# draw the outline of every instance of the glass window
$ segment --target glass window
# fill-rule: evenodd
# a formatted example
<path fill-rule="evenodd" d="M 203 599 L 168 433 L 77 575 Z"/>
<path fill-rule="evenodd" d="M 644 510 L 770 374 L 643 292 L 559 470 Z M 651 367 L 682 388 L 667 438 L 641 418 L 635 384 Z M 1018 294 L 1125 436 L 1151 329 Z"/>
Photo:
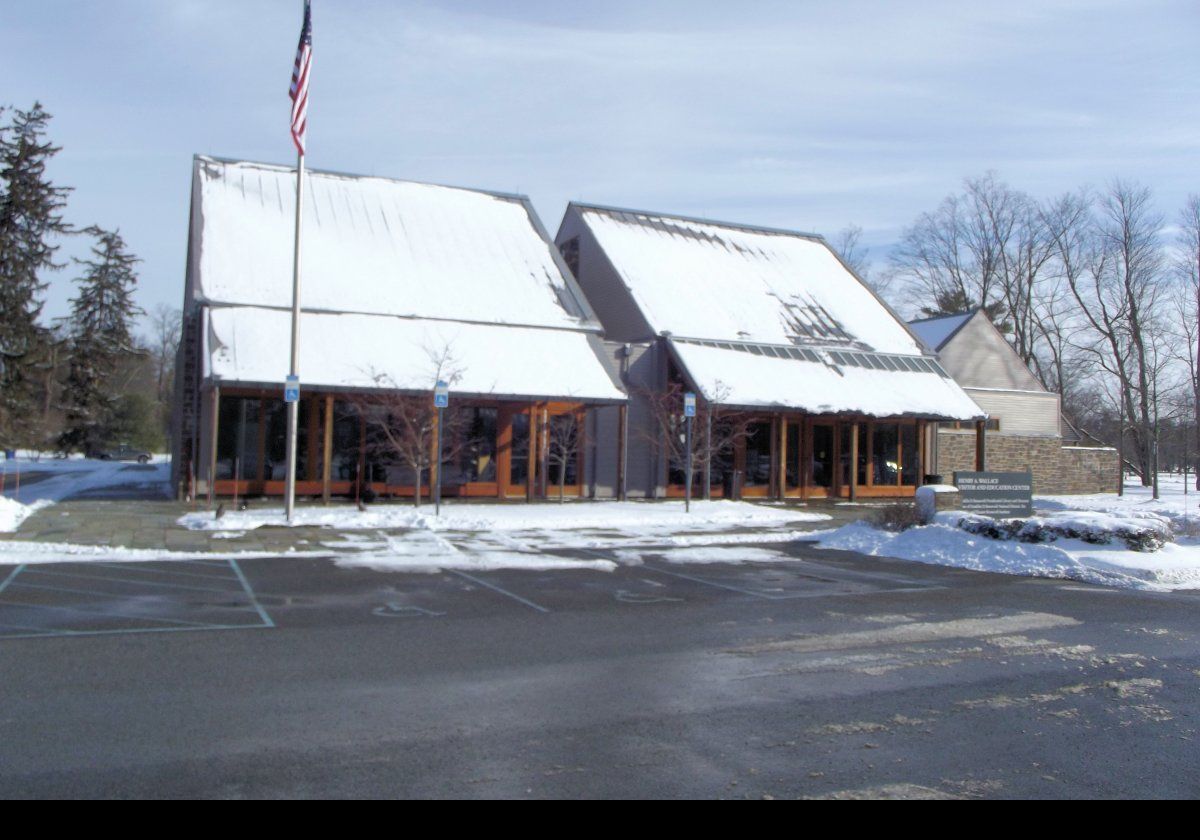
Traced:
<path fill-rule="evenodd" d="M 920 451 L 917 432 L 917 425 L 913 423 L 901 424 L 900 431 L 901 454 L 902 462 L 901 483 L 905 486 L 915 486 L 918 482 L 920 471 Z"/>
<path fill-rule="evenodd" d="M 746 486 L 761 486 L 768 485 L 770 481 L 771 465 L 771 432 L 772 424 L 768 422 L 758 422 L 750 424 L 749 434 L 746 440 L 745 473 L 744 482 Z"/>
<path fill-rule="evenodd" d="M 523 486 L 527 484 L 529 473 L 530 435 L 530 417 L 526 411 L 512 416 L 512 438 L 510 448 L 510 457 L 509 484 Z"/>
<path fill-rule="evenodd" d="M 488 407 L 467 407 L 454 409 L 454 440 L 443 439 L 443 452 L 453 456 L 443 462 L 443 485 L 453 485 L 471 482 L 492 482 L 496 480 L 496 465 L 497 409 Z"/>
<path fill-rule="evenodd" d="M 240 480 L 258 480 L 258 441 L 260 421 L 260 398 L 234 397 L 221 397 L 218 414 L 217 469 L 216 479 L 230 480 L 236 477 Z"/>
<path fill-rule="evenodd" d="M 786 442 L 786 483 L 789 488 L 799 487 L 800 482 L 801 448 L 800 423 L 790 421 L 787 425 Z"/>
<path fill-rule="evenodd" d="M 360 422 L 358 413 L 350 404 L 335 400 L 331 464 L 331 476 L 334 481 L 355 481 L 358 466 L 360 443 Z"/>
<path fill-rule="evenodd" d="M 560 476 L 563 484 L 571 486 L 579 484 L 578 466 L 581 437 L 580 425 L 575 414 L 558 414 L 550 416 L 549 423 L 547 448 L 546 446 L 549 489 L 560 485 Z M 565 475 L 562 471 L 565 465 Z"/>
<path fill-rule="evenodd" d="M 872 450 L 872 481 L 873 485 L 892 486 L 899 484 L 899 426 L 894 423 L 874 423 L 873 427 Z"/>
<path fill-rule="evenodd" d="M 870 459 L 870 450 L 869 424 L 865 422 L 858 424 L 858 448 L 857 471 L 857 485 L 867 485 L 868 466 Z"/>
<path fill-rule="evenodd" d="M 832 425 L 822 424 L 813 424 L 812 429 L 812 480 L 814 486 L 827 488 L 832 486 L 834 463 L 834 431 Z"/>
<path fill-rule="evenodd" d="M 277 399 L 265 399 L 263 403 L 267 437 L 265 453 L 264 476 L 266 480 L 286 480 L 287 403 Z M 303 479 L 307 474 L 308 425 L 308 416 L 311 400 L 302 400 L 300 404 L 297 439 L 297 477 Z"/>

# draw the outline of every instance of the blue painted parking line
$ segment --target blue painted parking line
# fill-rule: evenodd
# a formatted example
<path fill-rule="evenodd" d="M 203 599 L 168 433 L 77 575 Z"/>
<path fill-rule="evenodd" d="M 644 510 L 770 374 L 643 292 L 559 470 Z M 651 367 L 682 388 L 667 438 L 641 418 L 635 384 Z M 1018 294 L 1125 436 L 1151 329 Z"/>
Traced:
<path fill-rule="evenodd" d="M 0 583 L 0 640 L 46 637 L 87 636 L 133 633 L 274 628 L 275 624 L 258 599 L 240 566 L 232 558 L 219 561 L 173 561 L 168 564 L 73 563 L 20 565 L 10 570 Z M 186 570 L 196 563 L 214 569 L 213 573 Z M 203 581 L 212 582 L 212 586 L 199 585 Z"/>

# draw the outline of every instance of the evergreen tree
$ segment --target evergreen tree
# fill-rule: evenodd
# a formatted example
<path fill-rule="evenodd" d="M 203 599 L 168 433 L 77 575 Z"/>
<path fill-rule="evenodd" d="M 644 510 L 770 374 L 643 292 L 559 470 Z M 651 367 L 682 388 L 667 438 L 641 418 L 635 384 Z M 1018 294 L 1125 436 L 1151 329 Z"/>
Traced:
<path fill-rule="evenodd" d="M 123 358 L 137 351 L 131 334 L 131 321 L 140 311 L 131 298 L 137 279 L 134 267 L 138 260 L 128 252 L 125 243 L 118 233 L 92 227 L 83 231 L 96 238 L 92 260 L 75 260 L 86 270 L 78 280 L 80 294 L 72 300 L 72 313 L 69 319 L 70 355 L 65 392 L 66 425 L 60 439 L 60 449 L 91 452 L 104 446 L 112 435 L 119 433 L 118 408 L 121 395 L 114 376 Z"/>
<path fill-rule="evenodd" d="M 0 446 L 36 445 L 42 442 L 37 431 L 42 414 L 40 399 L 43 389 L 47 330 L 38 323 L 45 284 L 40 278 L 41 272 L 62 267 L 53 261 L 57 246 L 54 237 L 71 231 L 60 214 L 70 189 L 54 186 L 47 178 L 46 165 L 60 149 L 44 139 L 50 117 L 37 102 L 30 111 L 15 110 L 11 123 L 0 127 Z"/>

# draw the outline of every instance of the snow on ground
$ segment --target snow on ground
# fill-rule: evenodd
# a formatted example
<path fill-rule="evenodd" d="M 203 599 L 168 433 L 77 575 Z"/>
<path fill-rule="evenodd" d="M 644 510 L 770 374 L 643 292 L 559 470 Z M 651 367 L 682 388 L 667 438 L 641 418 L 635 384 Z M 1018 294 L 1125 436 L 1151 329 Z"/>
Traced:
<path fill-rule="evenodd" d="M 3 489 L 0 496 L 28 504 L 38 501 L 55 502 L 71 498 L 104 498 L 109 494 L 119 499 L 123 493 L 135 488 L 143 488 L 169 499 L 170 456 L 154 455 L 150 464 L 142 465 L 133 462 L 105 461 L 77 456 L 57 458 L 52 455 L 19 451 L 15 460 L 0 460 L 0 474 L 3 478 Z"/>
<path fill-rule="evenodd" d="M 400 536 L 385 536 L 383 540 L 351 543 L 359 550 L 355 553 L 339 554 L 335 559 L 336 565 L 346 568 L 366 568 L 379 571 L 433 572 L 441 570 L 486 571 L 502 569 L 547 570 L 587 569 L 611 572 L 617 564 L 608 560 L 579 560 L 559 557 L 538 552 L 496 551 L 474 552 L 462 549 L 454 543 L 431 531 L 417 531 Z"/>
<path fill-rule="evenodd" d="M 1187 531 L 1200 524 L 1200 492 L 1195 490 L 1195 475 L 1191 476 L 1186 492 L 1183 476 L 1163 473 L 1160 477 L 1160 498 L 1156 501 L 1152 496 L 1152 489 L 1127 481 L 1124 495 L 1104 494 L 1073 496 L 1039 496 L 1035 498 L 1035 507 L 1039 513 L 1055 511 L 1088 511 L 1132 518 L 1163 517 L 1170 521 L 1177 532 Z"/>
<path fill-rule="evenodd" d="M 1131 551 L 1119 539 L 1108 545 L 1095 544 L 1076 539 L 1060 539 L 1053 542 L 1039 543 L 994 539 L 969 533 L 956 526 L 954 515 L 942 513 L 934 524 L 912 528 L 902 532 L 889 532 L 862 522 L 815 534 L 822 548 L 859 552 L 864 554 L 988 572 L 1072 580 L 1103 585 L 1157 591 L 1200 588 L 1200 541 L 1189 538 L 1165 545 L 1157 551 Z"/>
<path fill-rule="evenodd" d="M 629 565 L 640 565 L 647 557 L 661 560 L 675 564 L 707 564 L 716 563 L 737 564 L 759 562 L 774 562 L 790 559 L 781 552 L 769 549 L 722 546 L 696 546 L 698 547 L 651 550 L 647 551 L 621 550 L 614 553 L 617 559 Z"/>
<path fill-rule="evenodd" d="M 14 532 L 25 519 L 37 510 L 50 504 L 50 501 L 39 501 L 29 505 L 25 505 L 12 499 L 0 496 L 0 532 Z"/>
<path fill-rule="evenodd" d="M 684 502 L 589 502 L 530 504 L 469 504 L 443 505 L 440 515 L 435 517 L 431 506 L 416 507 L 380 505 L 361 511 L 352 506 L 297 508 L 291 526 L 321 526 L 339 530 L 419 528 L 434 531 L 571 531 L 585 529 L 636 531 L 644 529 L 688 530 L 714 528 L 776 526 L 799 522 L 814 522 L 829 519 L 827 515 L 792 509 L 768 508 L 744 502 L 718 501 L 693 501 L 691 513 L 685 512 Z M 187 513 L 177 521 L 190 530 L 222 531 L 227 530 L 247 531 L 266 526 L 287 526 L 282 508 L 226 512 L 219 520 L 207 512 Z"/>

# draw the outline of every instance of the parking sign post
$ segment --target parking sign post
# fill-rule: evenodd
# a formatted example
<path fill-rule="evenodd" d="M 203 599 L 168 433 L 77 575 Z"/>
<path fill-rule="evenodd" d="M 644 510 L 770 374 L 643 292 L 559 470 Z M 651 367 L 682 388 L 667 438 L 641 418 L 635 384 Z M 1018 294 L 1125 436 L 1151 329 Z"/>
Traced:
<path fill-rule="evenodd" d="M 442 479 L 441 467 L 442 445 L 442 431 L 444 416 L 444 411 L 449 405 L 449 385 L 444 381 L 438 380 L 435 385 L 434 396 L 434 404 L 437 411 L 436 438 L 435 451 L 436 462 L 433 466 L 435 471 L 435 486 L 434 490 L 435 516 L 440 516 L 441 485 Z"/>
<path fill-rule="evenodd" d="M 690 512 L 690 501 L 693 477 L 693 457 L 692 446 L 693 422 L 696 412 L 696 394 L 687 391 L 684 395 L 684 411 L 686 431 L 685 450 L 686 463 L 685 506 L 685 512 Z"/>

